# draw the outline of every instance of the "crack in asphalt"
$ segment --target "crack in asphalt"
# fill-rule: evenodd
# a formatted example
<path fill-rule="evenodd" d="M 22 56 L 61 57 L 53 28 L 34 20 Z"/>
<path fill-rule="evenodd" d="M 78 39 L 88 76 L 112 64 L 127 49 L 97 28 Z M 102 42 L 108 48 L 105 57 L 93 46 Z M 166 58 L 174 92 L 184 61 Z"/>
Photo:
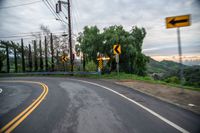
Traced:
<path fill-rule="evenodd" d="M 92 89 L 87 87 L 80 84 L 78 84 L 74 85 L 73 83 L 69 82 L 61 82 L 60 86 L 65 90 L 70 99 L 70 104 L 66 107 L 66 111 L 65 115 L 58 125 L 61 127 L 55 129 L 53 132 L 57 132 L 86 133 L 92 133 L 96 132 L 97 133 L 108 132 L 112 133 L 124 132 L 124 130 L 122 127 L 122 123 L 117 115 L 114 110 L 105 99 L 101 97 Z"/>

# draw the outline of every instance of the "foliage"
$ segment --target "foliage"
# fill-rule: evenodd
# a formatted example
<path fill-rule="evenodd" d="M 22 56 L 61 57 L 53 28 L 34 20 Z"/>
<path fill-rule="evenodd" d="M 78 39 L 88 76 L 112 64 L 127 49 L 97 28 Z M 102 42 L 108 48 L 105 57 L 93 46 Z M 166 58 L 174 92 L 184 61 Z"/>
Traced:
<path fill-rule="evenodd" d="M 196 87 L 200 87 L 200 67 L 198 66 L 194 66 L 184 69 L 184 73 L 185 83 L 187 85 L 191 85 Z"/>
<path fill-rule="evenodd" d="M 86 71 L 96 71 L 97 67 L 96 65 L 93 61 L 89 61 L 86 65 Z"/>
<path fill-rule="evenodd" d="M 166 60 L 160 61 L 160 62 L 153 59 L 149 57 L 149 59 L 150 59 L 148 64 L 147 65 L 147 72 L 150 73 L 164 73 L 168 75 L 170 75 L 170 73 L 174 73 L 174 71 L 178 70 L 180 65 L 179 63 L 172 61 Z M 190 66 L 183 65 L 183 68 L 187 68 Z"/>
<path fill-rule="evenodd" d="M 100 50 L 102 43 L 103 39 L 102 38 L 102 34 L 101 36 L 100 31 L 96 26 L 90 27 L 86 27 L 88 26 L 84 27 L 84 29 L 83 33 L 79 33 L 78 42 L 80 42 L 80 47 L 83 53 L 87 54 L 88 56 L 86 57 L 90 60 L 93 60 L 95 62 L 98 50 L 99 51 L 101 51 L 101 48 Z"/>
<path fill-rule="evenodd" d="M 0 72 L 2 72 L 2 67 L 3 69 L 4 63 L 3 65 L 5 58 L 6 60 L 6 46 L 8 46 L 9 47 L 8 52 L 9 54 L 13 54 L 14 52 L 14 47 L 16 50 L 17 51 L 21 52 L 21 48 L 19 44 L 17 44 L 12 41 L 0 41 Z"/>
<path fill-rule="evenodd" d="M 147 57 L 143 54 L 142 53 L 142 48 L 143 40 L 146 34 L 146 32 L 144 28 L 132 27 L 131 31 L 129 32 L 125 30 L 124 30 L 123 26 L 118 26 L 114 25 L 116 26 L 111 26 L 107 28 L 104 28 L 102 33 L 100 33 L 100 31 L 97 27 L 97 26 L 88 27 L 88 26 L 84 27 L 84 29 L 83 33 L 79 33 L 78 42 L 80 43 L 80 47 L 83 53 L 87 55 L 88 59 L 93 61 L 96 62 L 97 54 L 98 53 L 100 53 L 108 56 L 111 57 L 111 63 L 108 65 L 111 65 L 111 70 L 112 70 L 116 69 L 116 65 L 114 57 L 112 49 L 114 44 L 119 44 L 121 45 L 122 53 L 120 56 L 120 71 L 122 71 L 128 73 L 132 73 L 144 76 L 146 73 L 145 74 L 146 68 L 146 64 L 148 61 L 148 57 Z"/>
<path fill-rule="evenodd" d="M 179 80 L 180 74 L 180 68 L 179 70 L 180 64 L 176 62 L 170 61 L 165 60 L 160 62 L 154 60 L 150 58 L 150 62 L 147 64 L 148 72 L 148 73 L 152 74 L 153 73 L 163 73 L 163 76 L 160 78 L 164 81 L 168 83 L 171 83 L 180 84 L 180 78 Z M 200 67 L 198 66 L 189 66 L 183 65 L 184 79 L 184 85 L 198 87 L 200 87 Z"/>
<path fill-rule="evenodd" d="M 6 59 L 5 50 L 0 50 L 0 73 L 2 71 L 3 65 L 3 61 Z"/>
<path fill-rule="evenodd" d="M 166 78 L 164 81 L 168 83 L 174 83 L 179 84 L 180 82 L 179 78 L 176 76 L 171 76 L 173 77 Z"/>

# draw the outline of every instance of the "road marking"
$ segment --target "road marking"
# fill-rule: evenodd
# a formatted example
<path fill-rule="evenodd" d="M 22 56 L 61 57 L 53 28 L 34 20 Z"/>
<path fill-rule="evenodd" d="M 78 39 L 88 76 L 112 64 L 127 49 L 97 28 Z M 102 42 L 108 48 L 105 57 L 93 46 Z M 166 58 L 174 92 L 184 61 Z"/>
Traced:
<path fill-rule="evenodd" d="M 85 83 L 86 83 L 100 87 L 110 91 L 120 96 L 133 103 L 137 105 L 150 113 L 166 123 L 178 130 L 183 133 L 188 133 L 190 132 L 185 129 L 172 122 L 166 118 L 160 115 L 152 110 L 137 102 L 133 100 L 118 92 L 113 90 L 112 89 L 102 85 L 95 83 L 83 80 L 70 79 L 70 80 L 79 81 Z"/>
<path fill-rule="evenodd" d="M 43 100 L 46 96 L 48 92 L 48 86 L 43 83 L 39 82 L 29 81 L 0 81 L 1 82 L 14 82 L 29 83 L 38 84 L 42 86 L 43 91 L 37 99 L 23 111 L 8 123 L 1 129 L 0 128 L 0 132 L 10 133 L 12 131 L 20 124 L 23 120 L 35 110 L 38 105 L 39 107 L 39 105 Z"/>
<path fill-rule="evenodd" d="M 2 91 L 4 90 L 0 88 L 0 93 L 4 92 Z"/>
<path fill-rule="evenodd" d="M 196 106 L 193 104 L 188 104 L 188 106 L 192 107 Z"/>

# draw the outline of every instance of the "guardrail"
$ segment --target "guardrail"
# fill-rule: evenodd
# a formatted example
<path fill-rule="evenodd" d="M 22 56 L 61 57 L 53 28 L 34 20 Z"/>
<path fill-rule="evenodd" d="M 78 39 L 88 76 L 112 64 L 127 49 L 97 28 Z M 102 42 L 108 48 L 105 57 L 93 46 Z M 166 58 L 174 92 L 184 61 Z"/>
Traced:
<path fill-rule="evenodd" d="M 0 77 L 6 76 L 21 75 L 95 75 L 100 73 L 98 72 L 83 72 L 79 71 L 81 72 L 31 72 L 17 73 L 0 73 Z"/>

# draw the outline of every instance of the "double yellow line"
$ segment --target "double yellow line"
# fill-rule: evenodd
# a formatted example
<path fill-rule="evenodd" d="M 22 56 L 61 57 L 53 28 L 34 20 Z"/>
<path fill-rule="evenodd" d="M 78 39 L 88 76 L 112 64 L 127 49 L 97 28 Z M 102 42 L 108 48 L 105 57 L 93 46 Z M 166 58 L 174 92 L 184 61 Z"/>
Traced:
<path fill-rule="evenodd" d="M 36 108 L 43 100 L 46 96 L 48 92 L 48 86 L 43 83 L 39 82 L 29 81 L 0 81 L 1 82 L 14 82 L 27 83 L 38 84 L 42 86 L 43 91 L 37 99 L 23 111 L 8 123 L 1 129 L 0 128 L 0 133 L 5 132 L 5 133 L 9 133 L 15 129 L 25 118 L 33 112 Z"/>

